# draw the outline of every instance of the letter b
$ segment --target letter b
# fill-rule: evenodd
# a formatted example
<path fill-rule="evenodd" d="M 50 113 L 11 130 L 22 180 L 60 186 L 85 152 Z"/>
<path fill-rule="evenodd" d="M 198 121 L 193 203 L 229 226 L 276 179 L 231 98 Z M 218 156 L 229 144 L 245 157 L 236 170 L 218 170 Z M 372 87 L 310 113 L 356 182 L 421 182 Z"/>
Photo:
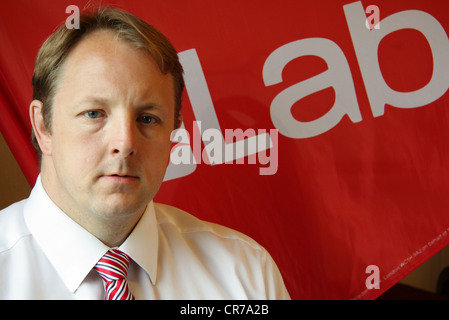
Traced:
<path fill-rule="evenodd" d="M 449 89 L 449 39 L 440 23 L 431 15 L 422 11 L 410 10 L 399 12 L 382 19 L 382 28 L 373 32 L 364 27 L 366 19 L 365 12 L 360 1 L 344 5 L 344 10 L 350 32 L 370 103 L 374 117 L 383 116 L 386 103 L 399 108 L 414 108 L 426 105 L 440 98 Z M 381 72 L 378 59 L 378 47 L 382 39 L 389 34 L 396 31 L 410 28 L 421 32 L 426 38 L 431 48 L 433 59 L 433 71 L 431 80 L 423 87 L 417 90 L 408 92 L 399 92 L 390 88 L 385 81 Z"/>

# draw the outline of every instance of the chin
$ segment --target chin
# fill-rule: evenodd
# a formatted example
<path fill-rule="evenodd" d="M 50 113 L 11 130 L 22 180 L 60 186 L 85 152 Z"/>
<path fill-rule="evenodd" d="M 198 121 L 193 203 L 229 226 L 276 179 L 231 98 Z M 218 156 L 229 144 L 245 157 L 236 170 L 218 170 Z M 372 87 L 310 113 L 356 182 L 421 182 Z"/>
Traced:
<path fill-rule="evenodd" d="M 131 216 L 142 212 L 150 201 L 145 200 L 135 199 L 124 199 L 120 197 L 118 199 L 110 199 L 103 201 L 93 208 L 92 212 L 93 211 L 97 213 L 97 215 L 104 217 L 102 218 L 115 219 L 126 218 Z"/>

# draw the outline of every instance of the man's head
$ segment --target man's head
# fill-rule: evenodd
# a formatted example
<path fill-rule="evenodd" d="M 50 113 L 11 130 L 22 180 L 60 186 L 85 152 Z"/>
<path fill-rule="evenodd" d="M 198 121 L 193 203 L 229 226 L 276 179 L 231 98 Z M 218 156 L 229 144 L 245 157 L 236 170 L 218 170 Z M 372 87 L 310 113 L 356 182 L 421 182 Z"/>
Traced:
<path fill-rule="evenodd" d="M 132 225 L 148 203 L 156 194 L 162 182 L 168 162 L 171 147 L 170 134 L 179 123 L 180 100 L 183 88 L 182 69 L 175 50 L 161 34 L 145 23 L 126 13 L 112 9 L 103 9 L 92 16 L 81 18 L 79 30 L 68 30 L 63 26 L 46 41 L 39 53 L 33 78 L 35 88 L 34 99 L 30 106 L 30 116 L 36 140 L 42 153 L 41 166 L 41 176 L 44 187 L 52 200 L 67 214 L 90 231 L 106 220 L 119 225 L 125 222 Z"/>
<path fill-rule="evenodd" d="M 113 8 L 103 8 L 91 14 L 87 13 L 81 14 L 79 29 L 67 29 L 64 24 L 46 40 L 38 52 L 32 79 L 33 93 L 33 100 L 40 100 L 43 104 L 43 115 L 46 126 L 51 133 L 52 126 L 52 116 L 53 102 L 62 68 L 67 57 L 76 44 L 93 32 L 100 30 L 111 30 L 119 40 L 123 40 L 131 46 L 146 51 L 156 62 L 162 73 L 169 73 L 173 77 L 175 96 L 175 127 L 179 124 L 178 120 L 181 108 L 181 98 L 184 87 L 183 70 L 178 58 L 177 53 L 167 38 L 156 29 L 132 14 Z M 32 142 L 38 153 L 39 161 L 41 156 L 41 151 L 33 130 Z"/>

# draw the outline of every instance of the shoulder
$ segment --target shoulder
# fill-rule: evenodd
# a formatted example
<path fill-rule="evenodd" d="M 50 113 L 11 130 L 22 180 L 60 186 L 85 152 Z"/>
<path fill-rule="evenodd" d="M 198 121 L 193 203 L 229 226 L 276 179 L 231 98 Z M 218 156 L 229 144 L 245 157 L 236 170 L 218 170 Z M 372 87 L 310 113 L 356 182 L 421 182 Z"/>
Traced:
<path fill-rule="evenodd" d="M 182 235 L 185 238 L 209 238 L 209 240 L 214 239 L 223 243 L 237 243 L 252 250 L 261 251 L 261 252 L 266 250 L 254 240 L 248 236 L 240 232 L 228 227 L 214 223 L 202 220 L 180 209 L 166 204 L 154 203 L 156 216 L 160 228 Z"/>
<path fill-rule="evenodd" d="M 18 242 L 23 238 L 31 234 L 26 226 L 23 214 L 25 204 L 26 200 L 21 201 L 17 202 L 2 210 L 0 210 L 0 254 L 5 251 L 10 249 Z"/>
<path fill-rule="evenodd" d="M 180 209 L 166 205 L 154 203 L 156 218 L 158 224 L 160 248 L 164 248 L 170 261 L 179 261 L 182 268 L 194 274 L 196 270 L 202 270 L 202 279 L 206 282 L 206 277 L 213 277 L 210 283 L 220 283 L 224 278 L 226 284 L 219 288 L 228 293 L 229 297 L 241 299 L 289 299 L 289 295 L 286 289 L 281 275 L 274 261 L 266 249 L 248 236 L 240 232 L 222 225 L 204 221 Z"/>

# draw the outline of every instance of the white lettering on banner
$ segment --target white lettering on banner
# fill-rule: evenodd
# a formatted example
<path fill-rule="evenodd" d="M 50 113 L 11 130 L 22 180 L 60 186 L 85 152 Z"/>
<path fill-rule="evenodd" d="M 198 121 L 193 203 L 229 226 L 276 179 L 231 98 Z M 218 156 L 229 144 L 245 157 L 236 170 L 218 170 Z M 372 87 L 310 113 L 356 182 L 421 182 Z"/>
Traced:
<path fill-rule="evenodd" d="M 399 12 L 380 20 L 378 6 L 368 6 L 365 12 L 360 1 L 342 6 L 343 8 L 373 115 L 375 118 L 385 114 L 385 103 L 398 108 L 417 108 L 431 103 L 441 97 L 449 89 L 449 39 L 440 23 L 431 15 L 422 11 L 410 10 Z M 362 121 L 353 80 L 348 62 L 340 47 L 333 41 L 323 38 L 309 38 L 297 40 L 279 47 L 268 56 L 263 66 L 262 77 L 266 86 L 271 86 L 282 82 L 282 72 L 290 61 L 308 55 L 313 55 L 324 59 L 328 66 L 327 70 L 317 75 L 286 88 L 275 96 L 270 105 L 270 115 L 275 127 L 282 134 L 291 138 L 302 139 L 316 136 L 328 131 L 337 125 L 346 114 L 353 123 Z M 200 62 L 195 48 L 178 53 L 185 72 L 186 88 L 196 120 L 206 129 L 202 134 L 199 127 L 193 133 L 193 141 L 203 140 L 205 147 L 201 153 L 201 144 L 193 143 L 193 154 L 186 131 L 177 136 L 187 142 L 179 143 L 174 147 L 182 149 L 182 156 L 177 160 L 181 163 L 177 166 L 170 161 L 164 181 L 185 176 L 195 171 L 197 162 L 193 161 L 183 163 L 182 159 L 196 159 L 210 165 L 221 164 L 248 157 L 248 163 L 254 162 L 254 155 L 271 148 L 276 147 L 277 158 L 277 130 L 275 137 L 263 131 L 259 133 L 233 130 L 233 134 L 238 136 L 236 142 L 224 139 Z M 382 39 L 389 34 L 399 30 L 411 28 L 421 32 L 428 41 L 433 56 L 433 72 L 430 81 L 422 88 L 408 92 L 399 92 L 390 88 L 383 77 L 380 69 L 378 57 L 378 48 Z M 309 121 L 298 121 L 292 115 L 291 108 L 298 101 L 307 96 L 330 87 L 335 90 L 335 101 L 330 110 L 319 118 Z M 261 168 L 260 174 L 272 174 L 277 171 L 277 159 L 273 161 L 274 167 Z M 371 16 L 366 17 L 365 13 L 373 12 Z M 259 153 L 259 161 L 264 158 Z"/>
<path fill-rule="evenodd" d="M 221 141 L 219 142 L 227 148 L 232 149 L 236 146 L 239 150 L 238 145 L 244 144 L 245 140 L 234 143 L 227 143 L 223 138 L 220 127 L 207 84 L 197 53 L 195 49 L 180 52 L 179 57 L 184 69 L 185 73 L 184 79 L 186 88 L 196 119 L 201 121 L 207 129 L 216 129 L 214 133 L 219 132 L 215 137 Z M 215 159 L 218 161 L 208 161 L 211 165 L 223 163 L 234 160 L 241 156 L 230 152 L 227 152 L 228 157 L 221 160 Z M 203 141 L 205 145 L 205 149 L 207 156 L 211 157 L 211 151 L 215 148 L 208 146 L 211 142 L 203 137 Z M 253 140 L 255 141 L 248 141 L 250 145 L 258 139 L 269 139 L 269 134 L 263 133 L 261 137 L 251 137 L 247 139 Z M 249 150 L 252 152 L 242 156 L 247 156 L 264 150 L 273 146 L 272 142 L 263 150 L 258 149 Z M 207 130 L 203 133 L 207 135 Z"/>
<path fill-rule="evenodd" d="M 429 14 L 414 10 L 400 12 L 392 15 L 382 20 L 382 30 L 368 30 L 364 25 L 366 19 L 365 12 L 360 2 L 356 2 L 343 6 L 359 64 L 374 117 L 380 116 L 384 114 L 385 103 L 400 108 L 414 108 L 426 105 L 440 98 L 449 89 L 449 40 L 441 24 Z M 282 82 L 282 71 L 287 64 L 294 59 L 307 55 L 314 55 L 323 58 L 328 66 L 328 70 L 318 75 L 300 82 L 280 92 L 273 100 L 270 107 L 272 121 L 281 134 L 293 138 L 309 138 L 323 133 L 335 127 L 346 113 L 353 122 L 358 122 L 362 120 L 348 63 L 341 49 L 333 41 L 322 38 L 310 38 L 294 41 L 282 46 L 271 53 L 264 63 L 262 75 L 266 86 L 270 86 Z M 397 92 L 388 87 L 380 70 L 377 53 L 380 41 L 387 35 L 395 31 L 408 28 L 412 28 L 421 32 L 429 42 L 433 57 L 433 73 L 432 78 L 426 86 L 418 90 L 410 92 Z M 336 98 L 333 106 L 326 114 L 319 118 L 308 122 L 302 122 L 294 119 L 291 113 L 291 107 L 298 101 L 306 96 L 328 87 L 334 87 Z"/>
<path fill-rule="evenodd" d="M 385 103 L 400 108 L 414 108 L 426 105 L 440 98 L 449 89 L 449 39 L 443 27 L 434 17 L 427 13 L 415 10 L 404 11 L 390 15 L 382 20 L 382 28 L 374 32 L 362 27 L 365 16 L 361 2 L 356 2 L 343 6 L 352 39 L 374 117 L 380 116 L 384 114 Z M 416 29 L 425 36 L 430 46 L 433 58 L 433 73 L 430 82 L 422 88 L 412 92 L 399 92 L 391 89 L 384 80 L 380 68 L 378 58 L 378 48 L 380 41 L 387 35 L 400 29 Z"/>
<path fill-rule="evenodd" d="M 281 134 L 293 138 L 307 138 L 319 135 L 329 130 L 338 124 L 346 113 L 354 123 L 362 120 L 358 105 L 350 69 L 343 53 L 337 44 L 328 39 L 320 38 L 311 38 L 292 42 L 282 46 L 269 55 L 263 67 L 263 77 L 266 87 L 282 82 L 282 72 L 285 66 L 291 61 L 302 56 L 313 55 L 323 58 L 328 65 L 328 69 L 320 74 L 300 82 L 284 90 L 275 97 L 271 104 L 270 110 L 272 121 Z M 323 116 L 313 121 L 305 122 L 296 120 L 291 113 L 291 108 L 296 102 L 305 97 L 328 87 L 333 87 L 335 91 L 335 101 L 333 107 Z"/>
<path fill-rule="evenodd" d="M 196 162 L 192 161 L 178 164 L 171 161 L 170 160 L 164 177 L 164 181 L 172 180 L 178 178 L 186 176 L 192 173 L 196 170 Z M 178 139 L 178 136 L 175 137 L 174 133 L 178 130 L 185 132 L 189 133 L 185 129 L 184 124 L 182 122 L 180 129 L 174 130 L 172 133 L 172 137 L 171 142 L 180 142 L 172 148 L 171 154 L 177 148 L 182 148 L 183 157 L 187 157 L 190 159 L 192 156 L 192 150 L 189 143 L 190 139 L 183 139 L 183 136 L 181 136 L 182 141 L 174 140 L 174 138 Z M 183 142 L 187 144 L 186 146 L 183 146 Z"/>
<path fill-rule="evenodd" d="M 188 132 L 182 127 L 179 132 L 172 133 L 172 138 L 181 138 L 183 142 L 177 144 L 172 148 L 171 155 L 182 154 L 175 162 L 170 161 L 163 181 L 165 181 L 185 176 L 193 172 L 196 168 L 196 164 L 203 159 L 204 163 L 211 165 L 230 163 L 237 159 L 237 164 L 241 164 L 244 157 L 248 157 L 248 164 L 254 163 L 256 153 L 261 164 L 269 164 L 269 166 L 260 168 L 258 172 L 262 175 L 271 175 L 277 173 L 277 129 L 271 129 L 269 133 L 274 134 L 275 142 L 265 130 L 257 130 L 261 133 L 255 136 L 250 132 L 239 129 L 225 129 L 226 135 L 226 140 L 224 139 L 200 62 L 195 49 L 191 49 L 179 53 L 179 58 L 184 70 L 185 85 L 195 117 L 200 121 L 194 121 L 193 141 L 203 140 L 205 147 L 201 154 L 201 143 L 194 143 L 193 155 L 196 161 L 185 161 L 192 158 L 192 150 L 190 146 L 186 146 Z M 206 130 L 201 134 L 201 122 Z M 272 148 L 270 155 L 266 157 L 266 151 Z M 195 130 L 196 123 L 200 125 Z M 175 148 L 181 148 L 176 153 Z M 175 139 L 171 142 L 180 142 Z M 233 142 L 234 136 L 237 142 Z"/>

